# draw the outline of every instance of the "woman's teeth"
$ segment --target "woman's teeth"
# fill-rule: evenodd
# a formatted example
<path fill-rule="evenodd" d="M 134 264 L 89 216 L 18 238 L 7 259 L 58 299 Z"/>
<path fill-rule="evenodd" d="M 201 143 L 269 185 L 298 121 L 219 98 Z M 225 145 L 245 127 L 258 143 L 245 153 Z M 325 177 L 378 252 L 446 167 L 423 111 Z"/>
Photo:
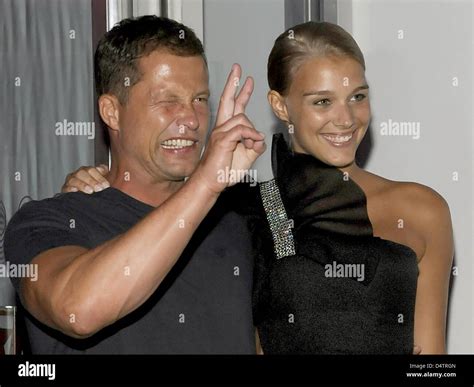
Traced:
<path fill-rule="evenodd" d="M 162 142 L 161 145 L 166 149 L 180 149 L 194 145 L 195 141 L 182 139 L 173 139 L 171 140 L 167 140 Z"/>
<path fill-rule="evenodd" d="M 332 135 L 323 135 L 323 137 L 332 142 L 337 143 L 344 143 L 350 141 L 353 135 L 354 134 L 351 134 L 346 136 Z"/>

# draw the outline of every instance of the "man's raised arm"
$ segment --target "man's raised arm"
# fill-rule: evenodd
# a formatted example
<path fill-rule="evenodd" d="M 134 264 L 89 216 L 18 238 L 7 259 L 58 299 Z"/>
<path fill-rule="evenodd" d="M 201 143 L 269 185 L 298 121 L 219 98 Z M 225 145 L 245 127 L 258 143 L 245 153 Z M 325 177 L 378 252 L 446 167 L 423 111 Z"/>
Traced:
<path fill-rule="evenodd" d="M 49 249 L 36 256 L 31 263 L 38 265 L 38 281 L 31 281 L 26 278 L 22 279 L 19 292 L 23 303 L 30 313 L 47 325 L 75 338 L 86 338 L 120 319 L 139 307 L 153 294 L 180 256 L 200 223 L 215 203 L 220 193 L 230 184 L 216 177 L 223 171 L 231 173 L 232 169 L 248 169 L 265 149 L 264 136 L 256 130 L 243 113 L 252 92 L 252 79 L 247 80 L 236 98 L 235 93 L 237 85 L 234 80 L 241 68 L 235 65 L 227 82 L 219 108 L 217 123 L 211 134 L 202 159 L 194 172 L 181 188 L 128 231 L 90 250 L 79 246 L 65 246 Z M 126 271 L 131 275 L 125 276 Z"/>

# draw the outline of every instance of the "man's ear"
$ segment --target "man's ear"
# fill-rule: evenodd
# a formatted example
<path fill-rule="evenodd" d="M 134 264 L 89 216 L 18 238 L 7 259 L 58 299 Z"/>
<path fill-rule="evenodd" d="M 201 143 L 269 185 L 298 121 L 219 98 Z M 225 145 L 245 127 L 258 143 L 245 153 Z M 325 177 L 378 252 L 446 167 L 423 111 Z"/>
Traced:
<path fill-rule="evenodd" d="M 267 99 L 273 110 L 273 111 L 278 118 L 283 121 L 287 123 L 289 123 L 290 122 L 286 104 L 284 98 L 281 94 L 274 90 L 270 90 L 267 95 Z"/>
<path fill-rule="evenodd" d="M 107 126 L 113 131 L 120 131 L 119 124 L 119 109 L 120 103 L 116 97 L 112 95 L 108 94 L 104 94 L 99 97 L 98 101 L 99 113 L 102 119 Z"/>

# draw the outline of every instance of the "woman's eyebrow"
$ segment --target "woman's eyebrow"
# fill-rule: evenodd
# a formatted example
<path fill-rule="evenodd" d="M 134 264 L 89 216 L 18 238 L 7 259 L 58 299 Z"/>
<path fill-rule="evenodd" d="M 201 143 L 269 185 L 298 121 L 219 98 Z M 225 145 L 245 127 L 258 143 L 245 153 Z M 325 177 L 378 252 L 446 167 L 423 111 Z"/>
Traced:
<path fill-rule="evenodd" d="M 328 90 L 321 90 L 319 91 L 309 91 L 304 93 L 303 96 L 320 95 L 327 95 L 334 94 L 334 93 Z"/>
<path fill-rule="evenodd" d="M 317 95 L 323 96 L 335 94 L 333 91 L 327 90 L 320 90 L 316 91 L 310 91 L 303 93 L 303 96 L 319 96 Z M 361 90 L 369 89 L 369 85 L 365 84 L 355 88 L 351 93 L 351 94 Z"/>
<path fill-rule="evenodd" d="M 369 88 L 369 86 L 367 84 L 363 84 L 365 85 L 362 85 L 358 87 L 357 87 L 351 92 L 354 93 L 357 91 L 370 89 Z"/>

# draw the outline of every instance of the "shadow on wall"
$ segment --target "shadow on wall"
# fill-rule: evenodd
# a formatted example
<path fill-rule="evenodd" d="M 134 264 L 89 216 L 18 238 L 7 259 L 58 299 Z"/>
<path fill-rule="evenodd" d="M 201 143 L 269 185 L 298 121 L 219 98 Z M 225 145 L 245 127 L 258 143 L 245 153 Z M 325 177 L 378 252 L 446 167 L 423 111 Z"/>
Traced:
<path fill-rule="evenodd" d="M 356 152 L 356 162 L 358 166 L 364 169 L 368 162 L 373 145 L 372 128 L 370 124 L 368 129 Z"/>
<path fill-rule="evenodd" d="M 451 272 L 449 286 L 448 300 L 446 316 L 446 326 L 445 330 L 446 334 L 446 353 L 450 354 L 454 354 L 449 352 L 448 353 L 449 342 L 450 322 L 452 299 L 453 292 L 452 291 L 457 275 L 453 275 L 453 269 L 454 271 L 456 267 L 457 269 L 456 263 L 457 259 L 456 258 L 456 250 L 455 252 L 454 250 L 453 261 L 451 268 Z M 455 250 L 455 246 L 454 249 Z"/>

